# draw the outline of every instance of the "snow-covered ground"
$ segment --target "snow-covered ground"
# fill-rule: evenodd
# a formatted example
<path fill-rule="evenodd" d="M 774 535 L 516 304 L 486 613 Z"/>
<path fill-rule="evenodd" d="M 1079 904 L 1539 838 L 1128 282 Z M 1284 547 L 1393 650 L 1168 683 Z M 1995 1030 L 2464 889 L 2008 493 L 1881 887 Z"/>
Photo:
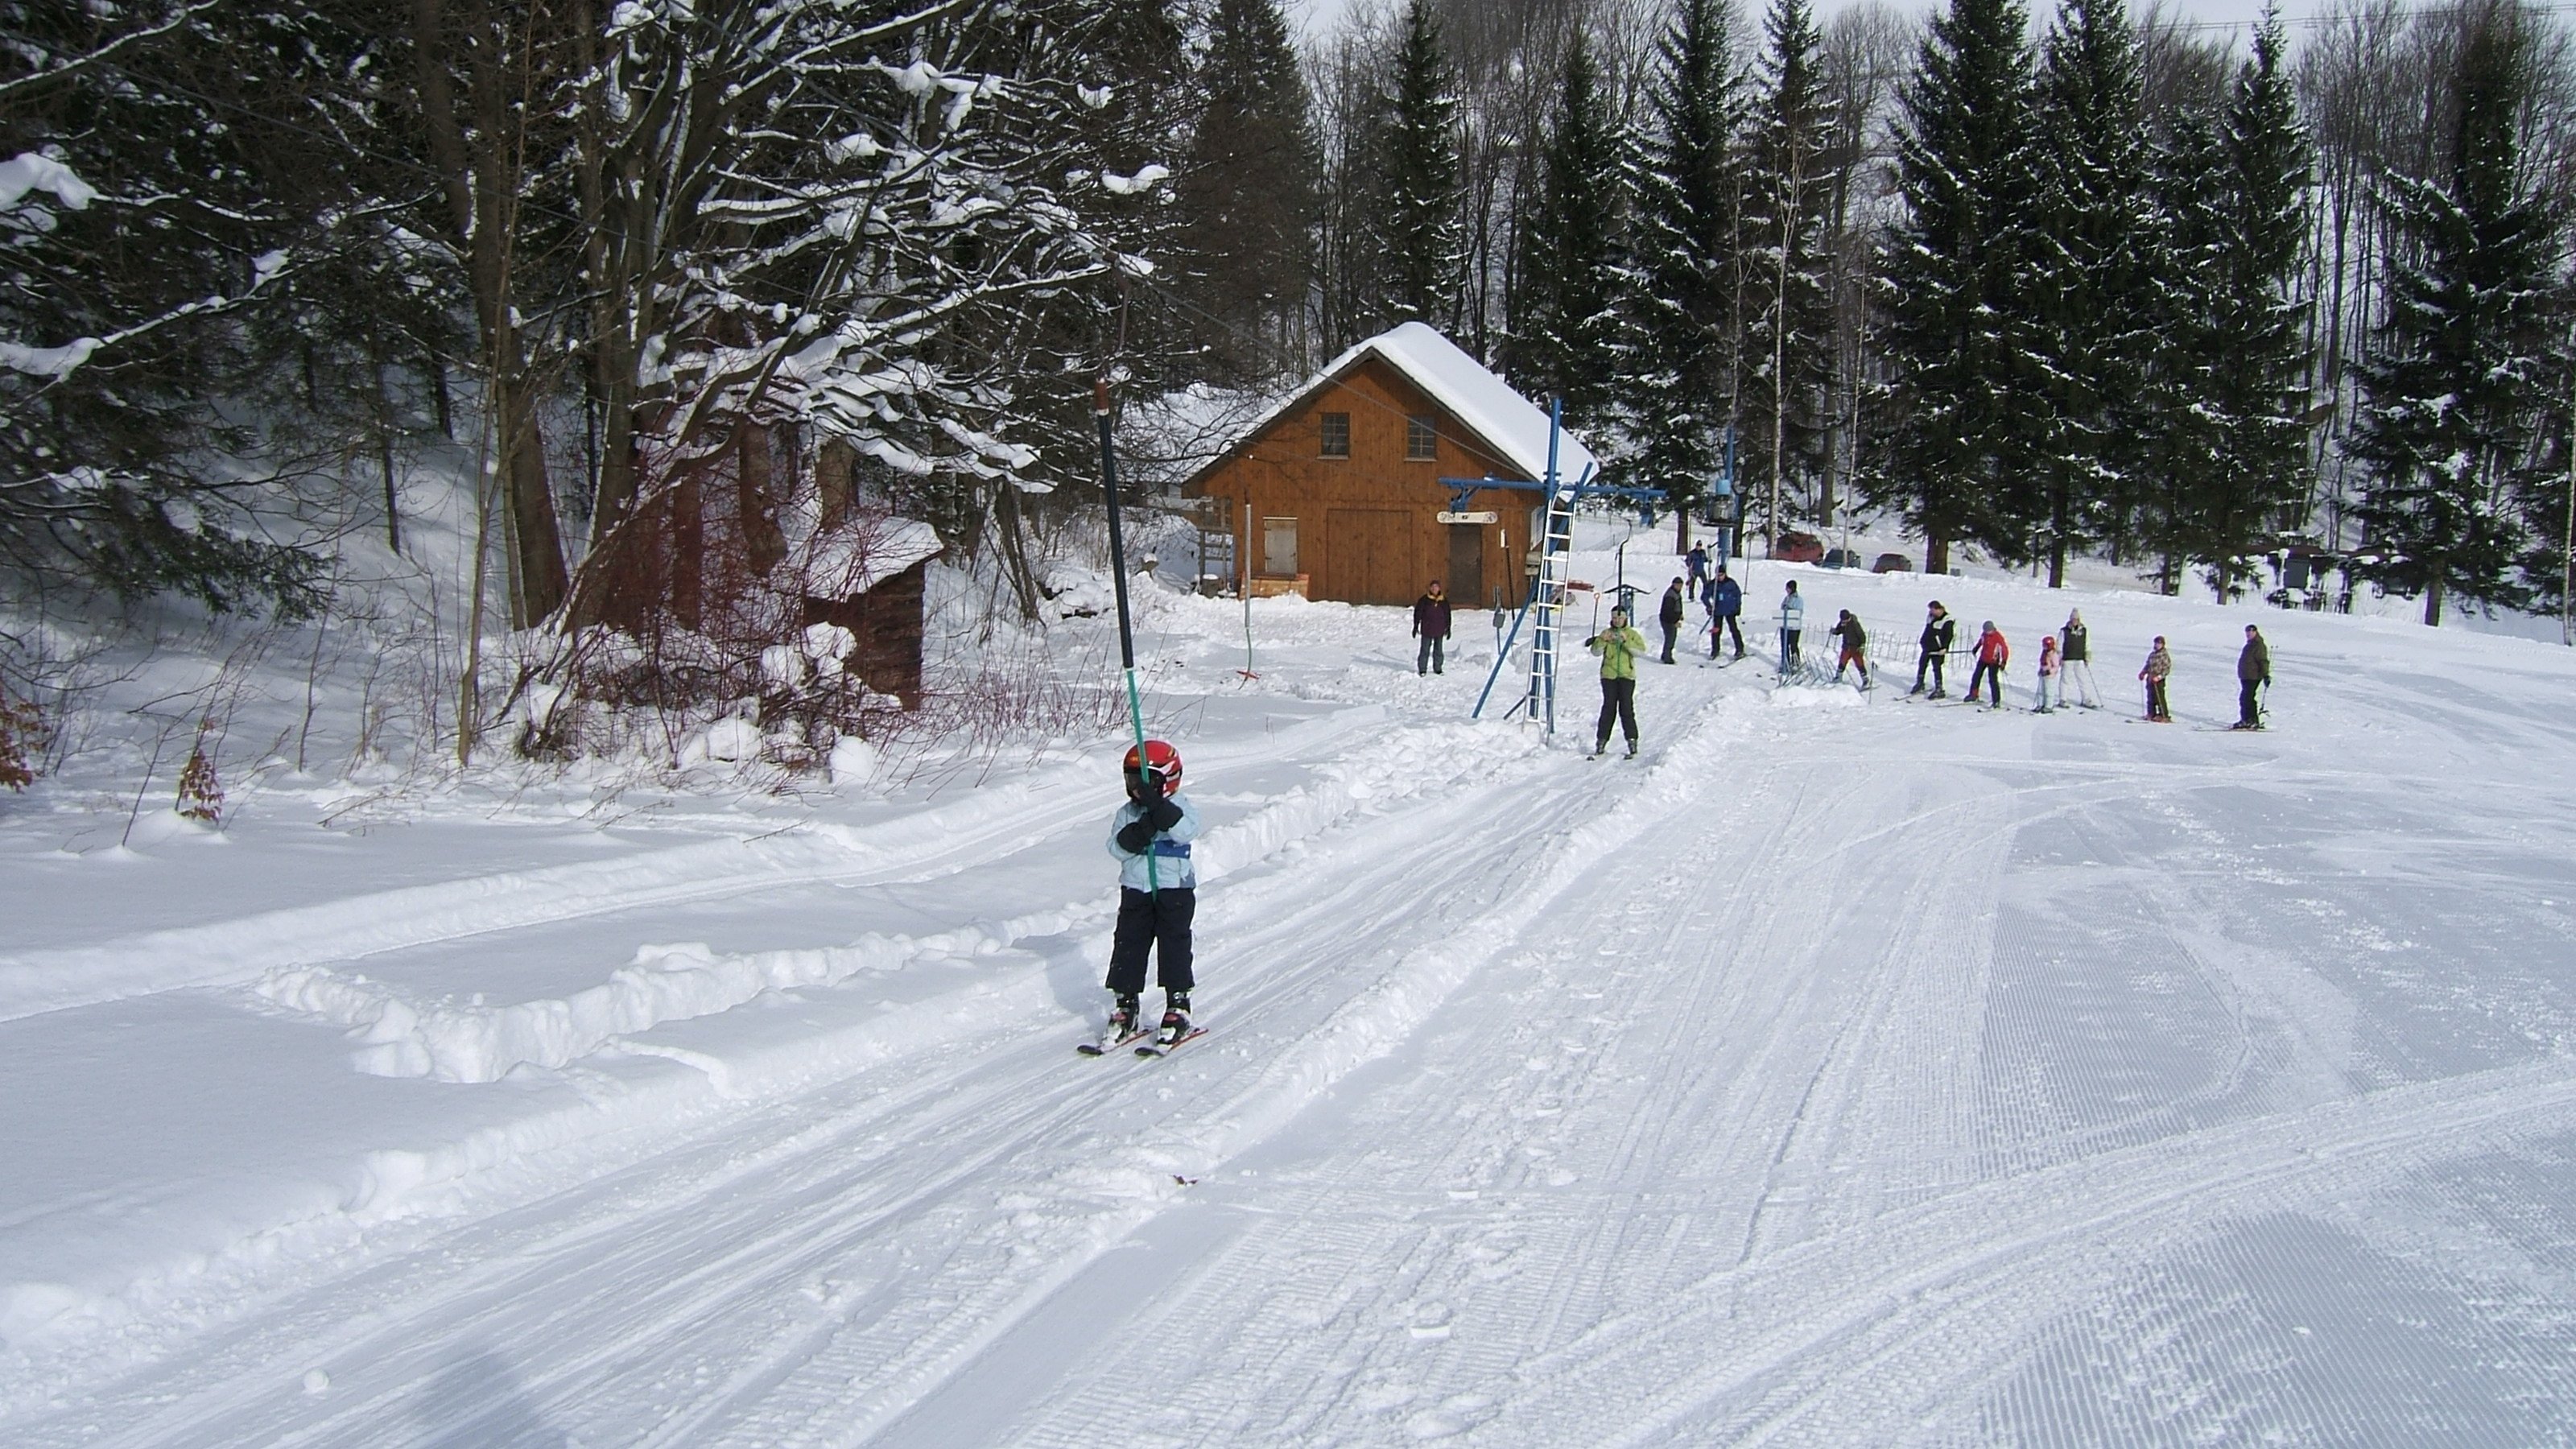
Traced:
<path fill-rule="evenodd" d="M 2533 641 L 1997 578 L 1870 577 L 1754 563 L 1757 654 L 1782 579 L 1800 579 L 1814 644 L 1839 607 L 1869 622 L 1895 688 L 1781 687 L 1761 663 L 1643 667 L 1644 757 L 1589 762 L 1590 671 L 1570 675 L 1558 736 L 1469 712 L 1494 651 L 1486 616 L 1465 613 L 1447 674 L 1417 679 L 1402 611 L 1260 600 L 1246 680 L 1240 604 L 1151 593 L 1141 628 L 1155 729 L 1180 744 L 1208 833 L 1198 931 L 1206 1037 L 1165 1062 L 1073 1054 L 1102 1011 L 1116 741 L 1079 740 L 1000 767 L 729 807 L 714 795 L 601 824 L 478 801 L 350 826 L 329 788 L 252 790 L 224 835 L 0 806 L 0 1443 L 52 1445 L 781 1445 L 2018 1443 L 2534 1444 L 2576 1442 L 2576 653 Z M 2084 608 L 2108 708 L 2038 717 L 1900 699 L 1926 597 L 2014 640 L 2013 702 L 2024 706 L 2039 633 Z M 2265 627 L 2278 673 L 2269 732 L 2232 735 L 2234 652 L 2248 620 Z M 2134 672 L 2154 633 L 2174 641 L 2176 725 L 2138 724 Z M 1629 545 L 1632 582 L 1669 577 L 1661 530 Z"/>

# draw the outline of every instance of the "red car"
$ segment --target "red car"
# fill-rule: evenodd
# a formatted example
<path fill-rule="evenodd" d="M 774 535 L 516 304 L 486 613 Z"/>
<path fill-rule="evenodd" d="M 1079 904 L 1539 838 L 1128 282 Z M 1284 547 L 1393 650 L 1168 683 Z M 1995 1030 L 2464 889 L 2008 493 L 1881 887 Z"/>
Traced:
<path fill-rule="evenodd" d="M 1815 535 L 1791 530 L 1780 535 L 1770 554 L 1771 558 L 1786 562 L 1815 563 L 1822 559 L 1825 551 L 1822 541 Z"/>

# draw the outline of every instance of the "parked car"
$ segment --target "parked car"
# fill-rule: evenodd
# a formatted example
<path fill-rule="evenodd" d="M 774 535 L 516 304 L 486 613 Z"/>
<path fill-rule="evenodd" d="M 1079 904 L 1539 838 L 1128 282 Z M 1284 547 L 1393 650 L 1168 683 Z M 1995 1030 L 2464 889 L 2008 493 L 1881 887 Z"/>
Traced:
<path fill-rule="evenodd" d="M 1914 562 L 1907 556 L 1901 553 L 1887 552 L 1879 555 L 1871 567 L 1872 573 L 1914 572 Z"/>
<path fill-rule="evenodd" d="M 1771 558 L 1785 562 L 1816 563 L 1824 557 L 1824 547 L 1821 540 L 1813 534 L 1791 530 L 1780 535 L 1770 554 Z"/>
<path fill-rule="evenodd" d="M 1859 556 L 1855 551 L 1837 547 L 1826 550 L 1820 566 L 1831 569 L 1856 569 L 1862 566 Z"/>

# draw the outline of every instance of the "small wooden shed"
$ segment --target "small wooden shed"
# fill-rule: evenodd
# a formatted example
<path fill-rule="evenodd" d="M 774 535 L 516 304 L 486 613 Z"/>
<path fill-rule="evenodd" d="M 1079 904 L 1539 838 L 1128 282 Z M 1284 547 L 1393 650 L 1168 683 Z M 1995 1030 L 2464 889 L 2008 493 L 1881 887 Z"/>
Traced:
<path fill-rule="evenodd" d="M 1433 328 L 1412 321 L 1351 348 L 1182 484 L 1185 496 L 1223 500 L 1248 590 L 1255 594 L 1295 591 L 1316 599 L 1371 604 L 1408 604 L 1436 577 L 1460 608 L 1520 604 L 1528 587 L 1524 567 L 1544 501 L 1538 491 L 1479 488 L 1460 500 L 1443 479 L 1541 480 L 1548 464 L 1548 415 Z M 1593 454 L 1569 434 L 1558 443 L 1559 475 L 1571 482 L 1595 464 Z"/>
<path fill-rule="evenodd" d="M 921 705 L 926 568 L 943 550 L 935 529 L 923 522 L 887 516 L 840 519 L 820 529 L 791 565 L 798 571 L 792 585 L 802 599 L 802 624 L 833 624 L 849 630 L 857 641 L 844 662 L 845 671 L 876 693 L 895 696 L 908 711 Z"/>

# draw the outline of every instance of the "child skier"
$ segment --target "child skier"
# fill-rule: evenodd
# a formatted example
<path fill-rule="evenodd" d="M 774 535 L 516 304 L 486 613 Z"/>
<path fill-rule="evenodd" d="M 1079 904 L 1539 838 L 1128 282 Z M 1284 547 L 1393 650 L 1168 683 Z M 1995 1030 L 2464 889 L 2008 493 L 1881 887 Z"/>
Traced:
<path fill-rule="evenodd" d="M 2150 653 L 2138 676 L 2146 685 L 2146 720 L 2158 722 L 2171 722 L 2166 692 L 2172 662 L 2164 636 L 2156 636 Z"/>
<path fill-rule="evenodd" d="M 2033 713 L 2050 713 L 2054 707 L 2062 707 L 2065 701 L 2061 669 L 2060 646 L 2056 635 L 2044 635 L 2037 667 L 2037 701 Z M 2052 689 L 2056 697 L 2056 705 L 2052 706 Z"/>
<path fill-rule="evenodd" d="M 1840 640 L 1841 644 L 1834 680 L 1840 683 L 1847 668 L 1856 668 L 1860 678 L 1860 688 L 1865 690 L 1871 687 L 1870 669 L 1866 657 L 1866 636 L 1864 626 L 1849 609 L 1840 610 L 1839 619 L 1828 635 Z"/>
<path fill-rule="evenodd" d="M 1147 954 L 1153 950 L 1167 1003 L 1156 1044 L 1168 1046 L 1189 1035 L 1190 992 L 1193 986 L 1192 939 L 1196 879 L 1190 844 L 1200 832 L 1199 817 L 1179 791 L 1183 765 L 1176 749 L 1164 740 L 1146 740 L 1140 753 L 1132 746 L 1123 761 L 1128 799 L 1114 815 L 1108 849 L 1121 863 L 1121 895 L 1106 986 L 1115 996 L 1105 1045 L 1112 1046 L 1139 1036 L 1139 996 L 1144 987 Z"/>
<path fill-rule="evenodd" d="M 2008 642 L 1990 619 L 1983 623 L 1975 648 L 1975 663 L 1965 697 L 1966 701 L 1973 702 L 1982 682 L 1989 688 L 1991 702 L 1988 708 L 2001 709 L 2003 700 L 2003 671 L 2009 660 Z"/>

